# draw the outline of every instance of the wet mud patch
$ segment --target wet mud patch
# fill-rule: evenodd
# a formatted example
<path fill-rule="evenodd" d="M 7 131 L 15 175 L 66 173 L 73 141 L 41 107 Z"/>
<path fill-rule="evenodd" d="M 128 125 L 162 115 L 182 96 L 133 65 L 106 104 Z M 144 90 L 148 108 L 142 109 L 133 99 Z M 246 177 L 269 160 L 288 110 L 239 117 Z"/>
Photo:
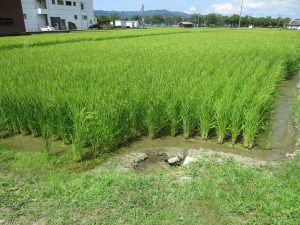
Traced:
<path fill-rule="evenodd" d="M 138 164 L 134 169 L 138 172 L 149 173 L 154 172 L 158 172 L 164 169 L 170 168 L 171 166 L 172 165 L 168 164 L 166 155 L 161 154 L 157 153 L 151 153 L 146 155 L 148 156 L 146 160 Z"/>
<path fill-rule="evenodd" d="M 133 150 L 129 152 L 122 153 L 112 158 L 102 165 L 101 165 L 94 170 L 97 172 L 104 170 L 119 171 L 132 171 L 146 173 L 154 173 L 159 172 L 165 169 L 185 167 L 193 163 L 200 161 L 205 162 L 209 161 L 213 159 L 222 164 L 229 160 L 233 160 L 240 164 L 250 166 L 263 166 L 271 162 L 266 161 L 230 153 L 218 152 L 209 149 L 199 148 L 170 147 L 169 147 L 155 147 L 151 148 L 146 148 Z M 184 182 L 190 179 L 187 177 L 183 176 L 179 178 Z"/>
<path fill-rule="evenodd" d="M 0 142 L 1 146 L 11 149 L 13 149 L 22 152 L 39 152 L 42 150 L 43 146 L 43 142 L 41 138 L 39 137 L 34 137 L 30 135 L 11 135 L 6 138 L 0 138 Z M 52 153 L 57 153 L 65 151 L 70 148 L 61 141 L 52 141 L 50 146 L 50 150 L 48 150 Z"/>

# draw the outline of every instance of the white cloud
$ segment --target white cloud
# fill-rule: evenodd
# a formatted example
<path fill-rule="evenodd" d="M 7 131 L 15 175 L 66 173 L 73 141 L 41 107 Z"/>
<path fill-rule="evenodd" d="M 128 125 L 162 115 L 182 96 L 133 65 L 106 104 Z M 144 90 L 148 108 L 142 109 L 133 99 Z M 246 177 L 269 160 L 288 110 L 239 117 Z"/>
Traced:
<path fill-rule="evenodd" d="M 245 1 L 244 6 L 245 8 L 250 9 L 257 9 L 264 8 L 266 5 L 267 4 L 263 1 L 256 2 L 250 1 Z"/>
<path fill-rule="evenodd" d="M 210 5 L 211 10 L 215 13 L 222 14 L 230 14 L 235 13 L 237 12 L 237 8 L 231 3 L 230 2 L 226 3 L 214 4 Z"/>
<path fill-rule="evenodd" d="M 185 13 L 192 14 L 197 13 L 197 8 L 193 6 L 192 6 L 186 11 L 185 12 Z"/>
<path fill-rule="evenodd" d="M 244 0 L 243 15 L 247 15 L 247 14 L 259 16 L 279 16 L 277 15 L 285 16 L 300 17 L 300 0 Z M 225 15 L 238 14 L 240 13 L 241 3 L 242 0 L 223 0 L 223 3 L 219 3 L 211 4 L 209 8 L 205 13 L 210 13 L 212 12 Z"/>

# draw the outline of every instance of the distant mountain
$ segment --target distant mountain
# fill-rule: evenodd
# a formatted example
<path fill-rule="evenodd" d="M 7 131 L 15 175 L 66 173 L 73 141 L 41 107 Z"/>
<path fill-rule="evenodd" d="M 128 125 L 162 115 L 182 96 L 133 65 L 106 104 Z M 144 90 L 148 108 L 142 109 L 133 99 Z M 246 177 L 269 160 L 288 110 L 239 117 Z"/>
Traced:
<path fill-rule="evenodd" d="M 186 13 L 173 11 L 163 10 L 149 10 L 144 12 L 144 15 L 152 16 L 156 14 L 159 14 L 163 16 L 179 16 L 184 18 L 189 17 L 191 15 Z M 120 17 L 125 18 L 129 18 L 133 16 L 134 15 L 140 15 L 140 11 L 109 11 L 99 10 L 95 10 L 94 13 L 96 15 L 111 15 L 109 14 L 115 13 L 119 15 Z"/>

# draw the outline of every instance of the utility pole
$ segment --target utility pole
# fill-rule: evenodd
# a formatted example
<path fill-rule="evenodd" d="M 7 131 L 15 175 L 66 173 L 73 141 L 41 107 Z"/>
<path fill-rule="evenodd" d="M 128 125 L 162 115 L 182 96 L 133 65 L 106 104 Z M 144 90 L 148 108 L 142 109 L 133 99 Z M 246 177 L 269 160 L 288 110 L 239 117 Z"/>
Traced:
<path fill-rule="evenodd" d="M 281 18 L 281 15 L 279 14 L 277 28 L 281 27 L 280 26 Z"/>
<path fill-rule="evenodd" d="M 144 4 L 142 4 L 141 11 L 141 18 L 142 22 L 141 20 L 142 25 L 141 23 L 142 27 L 144 27 Z"/>
<path fill-rule="evenodd" d="M 239 21 L 239 29 L 241 26 L 241 21 L 243 10 L 243 6 L 244 0 L 241 0 L 241 7 Z"/>

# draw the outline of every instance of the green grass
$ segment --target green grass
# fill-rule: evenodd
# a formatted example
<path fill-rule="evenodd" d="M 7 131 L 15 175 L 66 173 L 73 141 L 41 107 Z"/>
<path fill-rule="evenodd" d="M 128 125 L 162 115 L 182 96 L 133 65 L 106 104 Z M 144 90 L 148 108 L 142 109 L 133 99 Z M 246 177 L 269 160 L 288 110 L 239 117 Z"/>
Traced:
<path fill-rule="evenodd" d="M 216 137 L 219 143 L 226 141 L 236 142 L 241 139 L 245 147 L 252 148 L 256 143 L 257 138 L 267 126 L 274 104 L 280 82 L 293 74 L 299 63 L 300 32 L 283 30 L 250 30 L 198 29 L 186 31 L 179 29 L 148 29 L 150 30 L 89 32 L 67 34 L 8 38 L 0 39 L 0 46 L 6 46 L 0 57 L 1 64 L 0 73 L 0 129 L 8 129 L 20 133 L 44 137 L 45 148 L 49 148 L 49 139 L 59 138 L 73 145 L 74 159 L 82 158 L 82 148 L 91 147 L 97 153 L 108 152 L 137 137 L 144 135 L 154 138 L 164 135 L 173 135 L 182 134 L 187 138 L 193 135 L 199 135 L 204 139 Z M 30 43 L 30 47 L 15 47 L 25 41 Z"/>
<path fill-rule="evenodd" d="M 22 153 L 2 148 L 0 152 L 0 219 L 5 221 L 5 224 L 30 224 L 37 222 L 48 224 L 188 224 L 300 224 L 300 191 L 299 187 L 300 171 L 300 158 L 285 162 L 281 165 L 275 165 L 257 168 L 242 166 L 230 160 L 222 164 L 217 163 L 217 158 L 213 158 L 206 162 L 199 162 L 188 168 L 176 168 L 165 170 L 159 173 L 145 174 L 133 172 L 102 172 L 96 171 L 82 172 L 98 164 L 94 161 L 75 163 L 71 156 L 67 154 L 45 156 L 43 153 Z M 182 182 L 181 177 L 191 177 L 190 181 Z"/>

